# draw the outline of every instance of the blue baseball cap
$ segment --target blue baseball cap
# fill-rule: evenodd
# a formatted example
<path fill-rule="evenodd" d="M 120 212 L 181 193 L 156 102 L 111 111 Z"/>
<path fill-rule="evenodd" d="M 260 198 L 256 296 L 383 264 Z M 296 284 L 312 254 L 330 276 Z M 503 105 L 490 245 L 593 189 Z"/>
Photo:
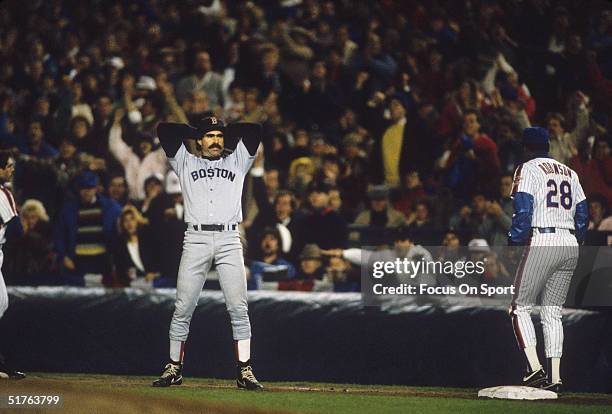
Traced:
<path fill-rule="evenodd" d="M 549 143 L 549 134 L 546 128 L 539 127 L 528 127 L 523 130 L 523 143 L 526 145 L 543 145 Z"/>
<path fill-rule="evenodd" d="M 98 183 L 98 176 L 94 172 L 90 171 L 83 171 L 78 177 L 76 181 L 76 185 L 78 189 L 89 189 L 97 187 Z"/>

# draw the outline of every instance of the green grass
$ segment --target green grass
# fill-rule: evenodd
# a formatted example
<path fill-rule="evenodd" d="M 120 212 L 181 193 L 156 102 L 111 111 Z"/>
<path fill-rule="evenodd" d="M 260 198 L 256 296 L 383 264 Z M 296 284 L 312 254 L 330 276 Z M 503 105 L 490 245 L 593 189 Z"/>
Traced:
<path fill-rule="evenodd" d="M 454 414 L 469 413 L 517 414 L 534 413 L 540 414 L 557 413 L 578 414 L 587 413 L 598 414 L 612 411 L 612 395 L 602 394 L 564 394 L 560 400 L 543 402 L 476 399 L 477 389 L 388 386 L 373 386 L 338 384 L 304 383 L 265 383 L 267 392 L 249 392 L 235 389 L 233 381 L 191 378 L 186 378 L 184 385 L 162 389 L 150 387 L 151 377 L 120 377 L 97 375 L 53 374 L 33 374 L 37 379 L 49 384 L 69 383 L 83 388 L 101 390 L 115 390 L 119 388 L 137 396 L 167 396 L 171 398 L 182 398 L 197 401 L 206 401 L 248 408 L 255 407 L 266 410 L 284 410 L 297 413 L 370 414 L 403 413 L 450 413 Z"/>

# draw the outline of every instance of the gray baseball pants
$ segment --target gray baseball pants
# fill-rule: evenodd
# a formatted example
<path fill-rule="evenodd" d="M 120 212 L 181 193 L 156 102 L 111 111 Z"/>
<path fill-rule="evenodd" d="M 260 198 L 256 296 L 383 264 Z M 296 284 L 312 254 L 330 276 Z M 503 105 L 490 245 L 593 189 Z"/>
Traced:
<path fill-rule="evenodd" d="M 214 259 L 219 276 L 219 280 L 230 318 L 234 340 L 242 340 L 251 338 L 251 330 L 248 312 L 246 278 L 241 240 L 238 230 L 221 232 L 209 231 L 197 231 L 189 227 L 186 231 L 178 274 L 175 309 L 170 326 L 169 334 L 170 340 L 185 341 L 188 336 L 191 319 L 211 265 Z"/>

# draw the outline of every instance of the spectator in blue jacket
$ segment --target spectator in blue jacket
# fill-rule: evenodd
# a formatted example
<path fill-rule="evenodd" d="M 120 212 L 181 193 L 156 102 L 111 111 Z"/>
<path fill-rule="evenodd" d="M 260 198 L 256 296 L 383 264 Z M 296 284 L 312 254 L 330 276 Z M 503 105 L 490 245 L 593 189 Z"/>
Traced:
<path fill-rule="evenodd" d="M 253 261 L 250 267 L 250 272 L 251 276 L 247 284 L 248 289 L 251 290 L 260 288 L 264 273 L 271 272 L 286 273 L 286 278 L 291 279 L 295 277 L 295 267 L 289 262 L 281 257 L 281 238 L 279 232 L 275 228 L 269 227 L 263 231 L 260 244 L 260 253 L 257 260 Z"/>
<path fill-rule="evenodd" d="M 98 176 L 93 171 L 84 171 L 76 179 L 75 184 L 78 191 L 78 198 L 68 199 L 61 209 L 56 220 L 54 231 L 54 241 L 62 274 L 67 284 L 84 285 L 83 275 L 87 273 L 109 275 L 111 268 L 110 242 L 115 234 L 117 228 L 116 223 L 121 211 L 119 204 L 98 192 L 99 184 Z"/>

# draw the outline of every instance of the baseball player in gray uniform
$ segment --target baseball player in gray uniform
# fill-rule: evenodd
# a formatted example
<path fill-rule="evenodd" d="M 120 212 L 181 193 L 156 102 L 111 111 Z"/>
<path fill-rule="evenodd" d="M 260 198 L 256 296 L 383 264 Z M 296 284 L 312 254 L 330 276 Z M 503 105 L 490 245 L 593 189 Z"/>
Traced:
<path fill-rule="evenodd" d="M 5 241 L 5 235 L 8 223 L 17 218 L 18 215 L 14 198 L 9 189 L 4 186 L 4 183 L 10 181 L 14 172 L 15 162 L 10 153 L 6 151 L 0 151 L 0 270 L 3 262 L 3 257 L 2 246 Z M 26 377 L 23 373 L 10 369 L 6 364 L 2 355 L 0 353 L 0 379 L 21 379 Z M 2 274 L 0 273 L 0 319 L 8 308 L 8 295 L 5 283 Z"/>
<path fill-rule="evenodd" d="M 524 351 L 528 366 L 526 375 L 523 379 L 523 385 L 543 388 L 557 392 L 561 389 L 560 364 L 563 342 L 562 310 L 579 255 L 579 244 L 583 241 L 588 223 L 587 202 L 577 174 L 565 165 L 548 156 L 549 142 L 547 130 L 539 127 L 524 129 L 523 141 L 528 161 L 518 166 L 515 172 L 513 194 L 514 212 L 509 238 L 509 245 L 526 245 L 515 278 L 515 294 L 510 311 L 514 332 L 520 348 Z M 530 313 L 540 295 L 541 299 L 540 314 L 543 328 L 545 353 L 548 365 L 548 376 L 539 361 L 536 349 L 536 335 Z"/>
<path fill-rule="evenodd" d="M 170 347 L 170 359 L 160 378 L 154 382 L 152 386 L 163 387 L 181 384 L 185 342 L 188 337 L 190 322 L 211 265 L 215 262 L 231 323 L 237 360 L 237 387 L 249 390 L 264 389 L 254 376 L 250 362 L 250 346 L 251 330 L 248 312 L 246 278 L 241 241 L 238 226 L 242 219 L 241 198 L 244 179 L 254 160 L 261 139 L 262 131 L 260 124 L 242 123 L 231 124 L 226 127 L 221 119 L 214 117 L 202 119 L 194 128 L 185 124 L 161 123 L 157 130 L 159 139 L 173 169 L 179 178 L 184 200 L 185 211 L 184 215 L 187 226 L 178 274 L 175 309 L 169 329 Z M 188 152 L 183 140 L 195 140 L 201 157 Z M 235 143 L 235 150 L 227 156 L 224 150 Z"/>

